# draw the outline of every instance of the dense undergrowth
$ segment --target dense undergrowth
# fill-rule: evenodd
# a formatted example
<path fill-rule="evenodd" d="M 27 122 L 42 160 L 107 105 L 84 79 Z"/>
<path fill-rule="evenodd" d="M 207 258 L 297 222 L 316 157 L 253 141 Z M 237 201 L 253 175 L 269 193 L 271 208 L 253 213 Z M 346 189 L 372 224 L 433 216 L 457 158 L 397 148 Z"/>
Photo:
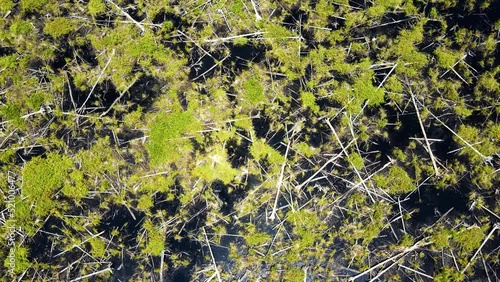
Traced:
<path fill-rule="evenodd" d="M 2 239 L 0 249 L 2 281 L 20 280 L 45 281 L 234 281 L 345 281 L 356 278 L 390 281 L 499 281 L 499 254 L 500 80 L 500 1 L 488 0 L 413 0 L 339 1 L 315 0 L 114 1 L 0 0 L 0 112 L 1 120 L 0 165 Z"/>

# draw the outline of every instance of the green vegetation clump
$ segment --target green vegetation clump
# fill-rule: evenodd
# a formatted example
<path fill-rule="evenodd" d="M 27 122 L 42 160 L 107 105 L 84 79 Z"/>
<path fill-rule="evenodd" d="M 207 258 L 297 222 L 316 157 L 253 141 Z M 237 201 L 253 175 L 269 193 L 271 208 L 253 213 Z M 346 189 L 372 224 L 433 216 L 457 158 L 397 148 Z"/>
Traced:
<path fill-rule="evenodd" d="M 34 30 L 30 21 L 16 21 L 18 22 L 14 22 L 10 27 L 10 32 L 15 35 L 28 35 Z"/>
<path fill-rule="evenodd" d="M 244 83 L 245 96 L 248 101 L 253 104 L 257 104 L 264 101 L 265 100 L 264 89 L 263 85 L 255 78 L 251 78 L 247 80 Z"/>
<path fill-rule="evenodd" d="M 148 152 L 150 156 L 152 164 L 155 165 L 174 162 L 190 151 L 192 148 L 188 139 L 184 139 L 187 134 L 195 134 L 201 127 L 194 117 L 190 112 L 177 112 L 171 114 L 161 113 L 152 121 L 148 147 Z"/>
<path fill-rule="evenodd" d="M 105 3 L 101 0 L 90 0 L 88 4 L 88 9 L 90 14 L 95 16 L 105 12 L 106 8 L 106 7 Z"/>
<path fill-rule="evenodd" d="M 481 227 L 476 226 L 460 230 L 457 234 L 453 237 L 455 242 L 457 243 L 462 250 L 468 253 L 472 252 L 472 251 L 478 249 L 481 244 L 485 236 L 484 232 Z"/>
<path fill-rule="evenodd" d="M 46 5 L 48 4 L 48 0 L 39 0 L 41 1 L 33 0 L 25 0 L 27 1 L 22 1 L 20 2 L 21 6 L 21 9 L 25 12 L 30 12 L 37 11 L 41 9 Z"/>
<path fill-rule="evenodd" d="M 56 18 L 46 23 L 44 28 L 43 31 L 54 38 L 57 39 L 72 32 L 76 29 L 77 26 L 75 22 L 67 18 Z"/>
<path fill-rule="evenodd" d="M 415 183 L 405 170 L 404 168 L 398 166 L 394 166 L 389 169 L 387 176 L 381 175 L 375 175 L 375 181 L 378 186 L 386 190 L 392 194 L 407 193 L 411 192 L 416 189 Z"/>
<path fill-rule="evenodd" d="M 28 201 L 34 204 L 33 210 L 36 215 L 42 217 L 48 215 L 55 208 L 59 206 L 58 202 L 53 199 L 58 189 L 62 187 L 66 178 L 68 177 L 69 173 L 73 168 L 73 161 L 67 156 L 54 153 L 50 153 L 45 158 L 39 157 L 34 158 L 27 163 L 23 169 L 23 182 L 22 191 L 24 196 L 28 197 Z"/>

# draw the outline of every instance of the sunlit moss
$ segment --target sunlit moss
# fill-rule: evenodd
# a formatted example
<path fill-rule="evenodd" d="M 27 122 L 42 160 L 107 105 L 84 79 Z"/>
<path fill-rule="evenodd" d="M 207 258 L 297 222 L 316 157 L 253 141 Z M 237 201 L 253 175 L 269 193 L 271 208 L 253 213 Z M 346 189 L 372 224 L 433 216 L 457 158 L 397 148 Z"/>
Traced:
<path fill-rule="evenodd" d="M 375 175 L 374 179 L 378 186 L 386 190 L 390 193 L 396 194 L 403 193 L 407 193 L 412 191 L 416 188 L 415 184 L 413 180 L 404 169 L 398 166 L 394 166 L 389 169 L 387 176 L 379 175 Z"/>
<path fill-rule="evenodd" d="M 34 212 L 40 216 L 45 216 L 54 208 L 59 204 L 52 199 L 57 189 L 61 188 L 70 170 L 74 166 L 71 160 L 68 156 L 60 155 L 56 153 L 49 153 L 45 158 L 39 157 L 34 158 L 27 163 L 23 170 L 23 194 L 27 196 L 30 202 L 35 203 Z"/>
<path fill-rule="evenodd" d="M 90 14 L 93 15 L 97 15 L 102 13 L 105 12 L 106 8 L 106 6 L 102 0 L 90 0 L 88 4 L 88 9 Z"/>
<path fill-rule="evenodd" d="M 150 158 L 153 165 L 164 163 L 174 162 L 183 155 L 184 152 L 189 152 L 191 146 L 188 139 L 182 139 L 187 134 L 192 134 L 201 129 L 201 125 L 193 116 L 190 112 L 177 112 L 171 114 L 161 113 L 155 118 L 151 124 L 151 129 L 148 146 L 147 146 Z"/>
<path fill-rule="evenodd" d="M 451 281 L 455 281 L 460 282 L 458 281 L 463 281 L 465 278 L 464 274 L 451 267 L 443 267 L 434 277 L 434 281 L 443 282 Z"/>
<path fill-rule="evenodd" d="M 255 78 L 251 78 L 247 80 L 244 83 L 245 96 L 248 101 L 253 104 L 259 103 L 264 101 L 265 97 L 264 92 L 264 88 L 262 84 Z"/>
<path fill-rule="evenodd" d="M 473 226 L 469 228 L 463 228 L 453 236 L 453 239 L 458 245 L 462 250 L 468 253 L 479 248 L 485 236 L 483 228 L 477 226 Z"/>
<path fill-rule="evenodd" d="M 43 28 L 44 33 L 48 34 L 56 39 L 62 36 L 66 35 L 75 30 L 77 26 L 75 22 L 70 19 L 66 18 L 56 18 L 46 23 L 44 29 Z"/>

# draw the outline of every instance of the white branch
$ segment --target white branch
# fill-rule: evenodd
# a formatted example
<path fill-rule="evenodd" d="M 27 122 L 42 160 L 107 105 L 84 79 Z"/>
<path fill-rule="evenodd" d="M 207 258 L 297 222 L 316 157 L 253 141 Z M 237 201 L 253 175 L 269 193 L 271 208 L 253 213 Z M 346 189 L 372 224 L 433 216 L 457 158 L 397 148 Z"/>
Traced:
<path fill-rule="evenodd" d="M 484 240 L 478 249 L 465 267 L 461 272 L 462 273 L 464 273 L 469 267 L 481 250 L 488 240 L 492 237 L 494 232 L 499 229 L 500 229 L 500 224 L 496 223 L 493 228 Z"/>
<path fill-rule="evenodd" d="M 77 112 L 80 113 L 82 112 L 85 105 L 90 98 L 95 88 L 99 82 L 102 76 L 109 65 L 115 53 L 115 49 L 113 49 L 111 54 L 106 64 L 99 75 L 90 92 L 80 108 L 79 108 Z"/>
<path fill-rule="evenodd" d="M 98 275 L 104 272 L 108 272 L 108 271 L 112 273 L 111 267 L 110 269 L 108 266 L 108 268 L 92 273 L 87 275 L 81 276 L 77 278 L 70 281 L 70 282 L 74 282 L 82 280 L 93 276 Z"/>
<path fill-rule="evenodd" d="M 436 176 L 438 176 L 440 175 L 435 159 L 434 155 L 433 155 L 431 147 L 421 118 L 419 113 L 419 109 L 415 100 L 414 94 L 413 94 L 410 89 L 410 93 L 412 101 L 414 105 L 417 116 L 420 126 L 422 132 L 428 149 L 431 160 Z"/>
<path fill-rule="evenodd" d="M 120 10 L 122 14 L 135 24 L 142 32 L 143 33 L 145 32 L 145 28 L 142 25 L 142 24 L 138 22 L 125 11 L 116 4 L 110 0 L 105 0 L 115 6 L 118 10 Z"/>
<path fill-rule="evenodd" d="M 218 281 L 220 282 L 222 281 L 218 269 L 211 247 L 204 227 L 203 226 L 203 230 L 207 245 L 209 249 L 210 254 L 214 267 L 213 265 Z"/>

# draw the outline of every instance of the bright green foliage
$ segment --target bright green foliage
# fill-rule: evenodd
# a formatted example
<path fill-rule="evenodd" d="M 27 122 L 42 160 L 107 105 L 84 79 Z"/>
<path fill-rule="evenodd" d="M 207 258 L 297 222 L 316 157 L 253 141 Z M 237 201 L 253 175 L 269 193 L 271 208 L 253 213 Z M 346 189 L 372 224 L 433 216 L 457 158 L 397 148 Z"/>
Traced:
<path fill-rule="evenodd" d="M 363 203 L 366 199 L 366 195 L 365 194 L 357 193 L 353 193 L 348 199 L 346 203 L 346 205 L 348 208 L 352 208 Z"/>
<path fill-rule="evenodd" d="M 153 202 L 151 198 L 151 196 L 147 195 L 142 195 L 139 199 L 138 201 L 137 208 L 143 210 L 147 210 L 153 206 Z"/>
<path fill-rule="evenodd" d="M 62 192 L 65 196 L 72 198 L 77 202 L 87 195 L 88 191 L 88 187 L 86 182 L 85 181 L 83 172 L 78 170 L 74 170 L 69 174 L 69 178 L 64 185 Z"/>
<path fill-rule="evenodd" d="M 245 37 L 238 37 L 233 40 L 233 44 L 236 46 L 243 46 L 247 44 L 248 44 L 248 39 Z"/>
<path fill-rule="evenodd" d="M 465 278 L 464 274 L 451 267 L 445 267 L 441 269 L 441 272 L 434 276 L 434 281 L 441 282 L 445 282 L 454 281 L 459 282 L 464 280 Z"/>
<path fill-rule="evenodd" d="M 384 102 L 384 89 L 373 86 L 373 71 L 368 71 L 361 74 L 355 81 L 353 85 L 354 93 L 354 98 L 348 105 L 348 110 L 353 113 L 358 113 L 361 109 L 364 102 L 367 101 L 370 106 L 378 105 Z"/>
<path fill-rule="evenodd" d="M 460 58 L 458 55 L 450 50 L 441 47 L 437 49 L 436 49 L 434 53 L 437 57 L 437 59 L 438 63 L 441 67 L 446 68 L 453 66 Z"/>
<path fill-rule="evenodd" d="M 20 1 L 21 7 L 21 8 L 24 12 L 37 11 L 43 8 L 48 2 L 48 0 L 22 0 L 24 1 Z"/>
<path fill-rule="evenodd" d="M 314 148 L 310 146 L 306 143 L 305 142 L 301 142 L 296 145 L 296 150 L 302 154 L 306 157 L 312 157 L 316 152 L 315 148 Z"/>
<path fill-rule="evenodd" d="M 16 35 L 26 35 L 30 34 L 33 30 L 33 27 L 30 21 L 25 21 L 21 20 L 13 23 L 10 27 L 10 32 Z"/>
<path fill-rule="evenodd" d="M 76 29 L 77 26 L 75 22 L 70 19 L 66 18 L 56 18 L 46 23 L 44 28 L 43 31 L 54 38 L 57 39 L 72 32 Z"/>
<path fill-rule="evenodd" d="M 253 157 L 258 161 L 267 158 L 268 161 L 272 164 L 282 164 L 285 160 L 283 156 L 277 151 L 270 146 L 263 140 L 257 140 L 252 143 L 252 144 L 250 148 L 250 152 Z"/>
<path fill-rule="evenodd" d="M 285 272 L 283 279 L 284 277 L 284 281 L 301 282 L 304 280 L 304 271 L 298 268 L 291 268 Z"/>
<path fill-rule="evenodd" d="M 146 247 L 142 251 L 143 253 L 154 256 L 160 256 L 162 252 L 165 248 L 165 237 L 164 239 L 165 234 L 162 230 L 158 230 L 156 226 L 148 219 L 144 222 L 143 227 L 147 232 L 147 242 Z"/>
<path fill-rule="evenodd" d="M 371 17 L 379 16 L 383 16 L 386 12 L 391 12 L 391 10 L 401 5 L 403 1 L 404 0 L 382 0 L 380 1 L 376 1 L 374 6 L 370 7 L 368 10 L 368 15 Z"/>
<path fill-rule="evenodd" d="M 0 66 L 3 68 L 14 68 L 17 66 L 18 56 L 15 54 L 11 55 L 5 56 L 0 57 Z"/>
<path fill-rule="evenodd" d="M 207 182 L 212 182 L 215 180 L 220 179 L 224 184 L 228 184 L 234 179 L 238 172 L 236 169 L 232 168 L 230 163 L 227 160 L 227 154 L 224 148 L 219 145 L 217 145 L 212 148 L 208 150 L 208 155 L 203 164 L 196 167 L 193 171 L 193 175 L 201 178 Z"/>
<path fill-rule="evenodd" d="M 271 240 L 271 236 L 264 232 L 258 232 L 253 224 L 248 224 L 247 229 L 248 233 L 244 234 L 244 238 L 247 243 L 250 247 L 255 247 L 263 244 Z"/>
<path fill-rule="evenodd" d="M 99 258 L 101 258 L 105 257 L 106 250 L 106 246 L 103 240 L 98 237 L 95 237 L 91 239 L 90 238 L 89 242 L 91 246 L 91 252 L 92 256 Z"/>
<path fill-rule="evenodd" d="M 21 117 L 21 109 L 18 105 L 12 104 L 7 104 L 0 108 L 0 113 L 4 116 L 6 120 L 12 121 L 14 125 L 18 127 L 23 125 L 23 120 Z"/>
<path fill-rule="evenodd" d="M 140 66 L 144 73 L 153 75 L 158 78 L 166 80 L 180 77 L 185 73 L 181 70 L 188 60 L 179 57 L 175 51 L 164 47 L 164 45 L 158 43 L 159 38 L 152 32 L 147 32 L 139 37 L 135 25 L 127 24 L 122 24 L 106 33 L 94 34 L 90 39 L 94 48 L 100 51 L 106 51 L 106 55 L 101 57 L 101 66 L 102 68 L 111 57 L 111 61 L 108 70 L 110 76 L 118 91 L 122 91 L 127 88 L 134 76 L 133 71 L 134 67 Z M 115 51 L 113 56 L 111 56 L 113 50 Z"/>
<path fill-rule="evenodd" d="M 479 131 L 479 129 L 473 126 L 465 125 L 460 125 L 457 133 L 461 138 L 454 136 L 455 141 L 465 147 L 460 151 L 460 154 L 469 156 L 470 161 L 474 163 L 483 161 L 483 157 L 480 155 L 486 156 L 490 156 L 496 152 L 497 148 L 492 142 L 489 138 L 483 138 L 482 134 Z M 464 139 L 468 144 L 463 141 Z M 470 147 L 473 146 L 473 148 Z"/>
<path fill-rule="evenodd" d="M 407 193 L 413 191 L 416 187 L 414 181 L 410 177 L 406 171 L 402 168 L 398 166 L 392 166 L 389 170 L 387 177 L 382 175 L 377 175 L 373 178 L 378 186 L 388 191 L 389 193 L 394 194 Z"/>
<path fill-rule="evenodd" d="M 17 224 L 22 227 L 25 232 L 30 235 L 34 235 L 36 231 L 37 223 L 36 225 L 33 221 L 33 213 L 31 207 L 31 202 L 22 199 L 18 197 L 16 197 L 16 206 L 14 214 L 14 218 L 15 218 Z"/>
<path fill-rule="evenodd" d="M 439 249 L 445 248 L 449 247 L 450 243 L 449 238 L 450 240 L 451 234 L 451 232 L 449 230 L 445 229 L 439 229 L 438 231 L 434 232 L 434 233 L 431 238 L 430 241 L 432 241 L 435 247 Z"/>
<path fill-rule="evenodd" d="M 254 77 L 247 80 L 243 84 L 245 92 L 245 96 L 246 100 L 253 104 L 256 104 L 264 101 L 265 100 L 264 89 L 263 85 Z"/>
<path fill-rule="evenodd" d="M 230 11 L 235 14 L 241 17 L 245 17 L 246 16 L 245 11 L 244 12 L 245 7 L 242 0 L 237 0 L 233 2 L 229 8 Z"/>
<path fill-rule="evenodd" d="M 477 99 L 482 98 L 484 97 L 482 97 L 485 93 L 483 92 L 485 92 L 498 95 L 500 92 L 500 85 L 499 80 L 495 78 L 495 74 L 491 72 L 486 72 L 479 80 L 474 92 Z"/>
<path fill-rule="evenodd" d="M 240 118 L 236 119 L 235 123 L 233 124 L 236 126 L 246 130 L 253 130 L 253 125 L 251 119 L 250 119 L 245 116 L 241 116 Z"/>
<path fill-rule="evenodd" d="M 102 13 L 105 12 L 106 8 L 106 6 L 103 1 L 104 0 L 90 0 L 88 4 L 88 9 L 91 15 L 95 15 L 94 16 Z"/>
<path fill-rule="evenodd" d="M 191 147 L 188 139 L 183 139 L 183 135 L 192 134 L 201 129 L 201 125 L 196 120 L 190 112 L 176 112 L 171 114 L 161 113 L 155 118 L 151 124 L 151 129 L 149 141 L 147 148 L 153 165 L 173 162 L 182 156 L 185 152 L 190 150 Z"/>
<path fill-rule="evenodd" d="M 319 111 L 319 107 L 316 103 L 316 99 L 313 93 L 309 92 L 302 92 L 301 94 L 302 106 L 306 108 L 308 108 L 314 113 L 318 113 Z"/>
<path fill-rule="evenodd" d="M 14 248 L 15 260 L 14 266 L 15 265 L 14 271 L 16 274 L 20 274 L 26 271 L 31 265 L 31 264 L 28 259 L 29 252 L 29 248 L 21 247 L 18 246 Z M 10 260 L 8 256 L 7 256 L 4 261 L 4 266 L 8 269 L 10 268 L 9 265 Z"/>
<path fill-rule="evenodd" d="M 147 181 L 140 181 L 141 185 L 141 190 L 147 192 L 151 193 L 160 192 L 171 192 L 170 187 L 174 184 L 175 178 L 179 174 L 175 172 L 171 172 L 166 175 L 167 176 L 161 175 L 147 178 Z M 169 200 L 172 196 L 170 193 Z"/>
<path fill-rule="evenodd" d="M 161 267 L 164 275 L 181 269 L 200 282 L 216 278 L 205 242 L 205 231 L 213 251 L 228 247 L 232 263 L 223 266 L 214 252 L 222 280 L 275 281 L 336 280 L 335 266 L 342 265 L 362 272 L 400 253 L 397 263 L 423 273 L 387 264 L 372 271 L 385 281 L 418 280 L 432 274 L 435 281 L 461 281 L 466 264 L 468 277 L 486 281 L 484 268 L 493 268 L 499 261 L 489 250 L 493 241 L 485 239 L 500 208 L 496 193 L 500 178 L 496 159 L 500 148 L 500 127 L 496 119 L 500 109 L 500 69 L 497 58 L 499 22 L 491 18 L 493 0 L 375 0 L 371 1 L 325 0 L 252 0 L 175 1 L 171 0 L 107 1 L 0 0 L 0 118 L 3 126 L 0 135 L 0 188 L 4 196 L 9 189 L 6 173 L 18 175 L 13 217 L 25 236 L 17 236 L 19 270 L 24 279 L 55 281 L 87 276 L 98 281 L 124 280 L 137 281 L 158 280 Z M 445 188 L 464 200 L 448 204 L 455 207 L 465 200 L 472 212 L 457 208 L 443 215 L 417 216 L 419 206 L 436 205 L 434 194 L 446 194 Z M 414 95 L 441 174 L 436 176 L 423 138 L 411 138 L 419 128 L 410 94 Z M 126 273 L 106 272 L 111 259 L 122 258 L 129 262 Z M 39 252 L 32 241 L 49 240 L 54 253 L 47 262 L 47 251 Z M 481 21 L 455 26 L 466 15 L 480 15 Z M 326 119 L 332 122 L 345 150 L 334 141 Z M 474 260 L 470 260 L 482 242 L 487 242 Z M 426 267 L 428 261 L 436 263 L 436 271 Z M 0 196 L 0 208 L 6 209 L 6 200 Z M 451 7 L 464 11 L 463 16 L 452 12 Z M 9 250 L 4 239 L 2 255 Z M 193 258 L 206 256 L 193 265 Z M 65 267 L 78 258 L 74 267 Z"/>
<path fill-rule="evenodd" d="M 469 253 L 477 249 L 481 244 L 485 236 L 484 231 L 482 228 L 475 226 L 468 228 L 462 228 L 458 233 L 453 236 L 453 240 L 457 243 L 462 250 Z"/>
<path fill-rule="evenodd" d="M 48 153 L 45 158 L 39 157 L 34 158 L 27 163 L 23 170 L 23 184 L 22 191 L 24 195 L 28 197 L 28 201 L 34 203 L 34 211 L 36 215 L 43 217 L 50 213 L 52 209 L 57 208 L 60 204 L 52 199 L 57 189 L 61 188 L 69 172 L 69 170 L 73 168 L 73 163 L 69 157 L 55 153 Z"/>
<path fill-rule="evenodd" d="M 315 243 L 319 240 L 319 231 L 324 228 L 321 224 L 320 220 L 315 213 L 305 209 L 301 209 L 300 211 L 292 211 L 287 214 L 287 220 L 292 224 L 293 228 L 293 232 L 297 237 L 294 249 L 289 255 L 291 257 L 295 257 L 295 259 L 299 259 L 298 255 L 304 250 L 308 248 L 313 247 Z M 315 232 L 311 231 L 315 229 Z"/>
<path fill-rule="evenodd" d="M 129 127 L 134 128 L 139 122 L 142 115 L 142 107 L 138 106 L 138 108 L 134 111 L 128 114 L 124 117 L 124 124 Z"/>
<path fill-rule="evenodd" d="M 14 6 L 14 4 L 12 0 L 0 0 L 0 13 L 5 13 L 12 9 Z"/>
<path fill-rule="evenodd" d="M 457 115 L 462 118 L 466 118 L 472 115 L 473 111 L 470 109 L 464 104 L 459 104 L 454 107 L 454 109 Z"/>
<path fill-rule="evenodd" d="M 472 183 L 483 189 L 488 189 L 492 188 L 494 183 L 495 179 L 498 179 L 498 175 L 495 172 L 495 168 L 491 166 L 484 164 L 476 164 L 472 169 L 472 176 L 473 174 Z"/>
<path fill-rule="evenodd" d="M 363 168 L 363 159 L 358 153 L 354 152 L 355 153 L 351 153 L 348 157 L 348 161 L 354 166 L 354 168 L 358 169 L 358 170 Z"/>
<path fill-rule="evenodd" d="M 272 238 L 267 233 L 261 232 L 260 233 L 256 233 L 250 234 L 246 236 L 245 237 L 246 242 L 250 245 L 248 246 L 256 246 L 261 245 L 269 241 Z"/>

